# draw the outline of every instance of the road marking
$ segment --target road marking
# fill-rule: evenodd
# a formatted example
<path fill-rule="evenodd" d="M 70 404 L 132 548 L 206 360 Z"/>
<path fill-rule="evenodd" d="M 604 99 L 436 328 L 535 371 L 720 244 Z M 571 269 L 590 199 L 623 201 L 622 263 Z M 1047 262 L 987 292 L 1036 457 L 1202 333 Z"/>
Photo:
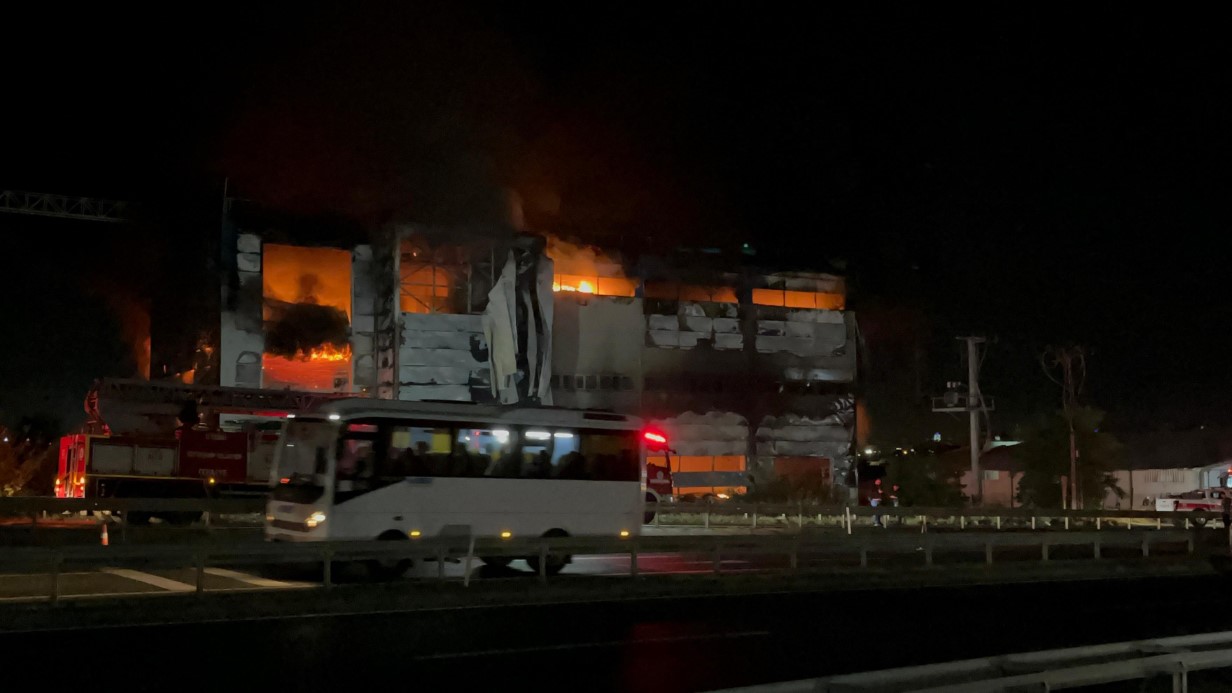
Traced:
<path fill-rule="evenodd" d="M 101 569 L 101 572 L 122 577 L 157 587 L 173 592 L 188 592 L 197 590 L 195 586 L 148 573 L 130 569 L 105 567 Z"/>
<path fill-rule="evenodd" d="M 0 578 L 25 578 L 46 576 L 50 574 L 46 571 L 40 572 L 4 574 L 0 574 Z M 83 571 L 79 572 L 60 572 L 61 577 L 71 576 L 92 575 L 97 573 L 94 571 Z"/>
<path fill-rule="evenodd" d="M 258 587 L 279 588 L 292 588 L 313 586 L 313 583 L 299 582 L 289 582 L 260 577 L 237 571 L 221 568 L 204 568 L 204 573 L 235 580 Z"/>

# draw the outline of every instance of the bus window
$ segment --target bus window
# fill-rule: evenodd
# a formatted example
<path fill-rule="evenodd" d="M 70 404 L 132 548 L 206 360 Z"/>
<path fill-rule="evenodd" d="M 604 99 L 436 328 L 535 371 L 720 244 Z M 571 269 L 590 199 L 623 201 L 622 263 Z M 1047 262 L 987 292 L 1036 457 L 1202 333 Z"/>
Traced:
<path fill-rule="evenodd" d="M 396 425 L 391 427 L 386 457 L 386 475 L 392 478 L 403 478 L 409 476 L 441 476 L 448 468 L 451 449 L 452 429 L 442 427 L 410 426 Z"/>
<path fill-rule="evenodd" d="M 336 475 L 337 490 L 344 492 L 371 488 L 376 474 L 376 455 L 375 444 L 379 436 L 377 426 L 369 423 L 350 423 L 344 428 L 338 444 Z"/>
<path fill-rule="evenodd" d="M 640 440 L 636 433 L 622 431 L 582 431 L 580 445 L 581 453 L 586 459 L 588 478 L 607 481 L 636 481 L 640 479 Z"/>
<path fill-rule="evenodd" d="M 580 479 L 587 478 L 585 460 L 580 451 L 579 447 L 580 439 L 576 431 L 561 430 L 555 432 L 553 441 L 554 445 L 551 475 L 556 478 L 567 479 Z"/>
<path fill-rule="evenodd" d="M 522 461 L 520 476 L 526 478 L 547 478 L 551 475 L 553 454 L 553 432 L 543 428 L 530 428 L 522 431 Z"/>
<path fill-rule="evenodd" d="M 505 428 L 483 428 L 473 427 L 459 430 L 459 444 L 464 445 L 471 458 L 468 476 L 483 476 L 509 478 L 519 477 L 521 470 L 521 458 L 518 453 L 519 437 L 516 431 Z"/>

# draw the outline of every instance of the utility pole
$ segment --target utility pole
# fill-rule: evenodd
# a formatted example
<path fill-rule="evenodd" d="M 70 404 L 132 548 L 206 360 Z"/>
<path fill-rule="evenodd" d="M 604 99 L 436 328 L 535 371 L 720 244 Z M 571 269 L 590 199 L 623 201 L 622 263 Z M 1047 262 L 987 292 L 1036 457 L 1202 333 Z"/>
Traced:
<path fill-rule="evenodd" d="M 1070 509 L 1080 509 L 1082 505 L 1082 491 L 1078 473 L 1078 459 L 1079 455 L 1076 443 L 1075 419 L 1078 406 L 1078 396 L 1082 390 L 1086 375 L 1085 350 L 1079 346 L 1068 347 L 1048 347 L 1040 357 L 1040 361 L 1046 375 L 1062 389 L 1062 411 L 1069 429 L 1069 477 L 1067 485 L 1069 503 Z M 1054 371 L 1060 371 L 1060 377 L 1055 376 Z"/>
<path fill-rule="evenodd" d="M 969 418 L 969 437 L 971 468 L 974 482 L 975 492 L 972 496 L 972 504 L 981 504 L 983 495 L 983 476 L 980 463 L 982 448 L 980 441 L 980 417 L 995 409 L 992 399 L 985 399 L 981 392 L 978 381 L 981 362 L 980 345 L 987 340 L 983 337 L 977 336 L 957 337 L 966 343 L 966 351 L 968 366 L 968 381 L 965 395 L 957 390 L 961 383 L 949 383 L 948 391 L 942 398 L 933 397 L 933 412 L 955 413 L 966 412 Z"/>
<path fill-rule="evenodd" d="M 978 382 L 979 357 L 979 344 L 985 341 L 982 337 L 969 336 L 964 338 L 967 344 L 968 366 L 968 397 L 967 406 L 969 417 L 969 438 L 971 453 L 971 470 L 974 477 L 977 491 L 975 498 L 977 504 L 983 501 L 983 477 L 980 465 L 980 457 L 981 447 L 979 441 L 980 424 L 979 419 L 983 409 Z"/>

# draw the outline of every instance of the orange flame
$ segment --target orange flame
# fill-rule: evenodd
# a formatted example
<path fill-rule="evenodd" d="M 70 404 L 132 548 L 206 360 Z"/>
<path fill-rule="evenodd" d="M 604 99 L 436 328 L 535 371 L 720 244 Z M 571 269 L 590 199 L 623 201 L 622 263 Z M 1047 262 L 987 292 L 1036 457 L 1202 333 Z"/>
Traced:
<path fill-rule="evenodd" d="M 325 344 L 320 347 L 311 349 L 307 355 L 299 358 L 306 360 L 315 361 L 340 362 L 349 360 L 351 356 L 351 350 L 349 346 L 339 349 L 330 344 Z"/>
<path fill-rule="evenodd" d="M 559 281 L 553 282 L 553 291 L 558 292 L 562 291 L 569 292 L 575 292 L 591 294 L 596 293 L 595 288 L 591 282 L 582 280 L 575 285 L 569 284 L 563 284 Z"/>

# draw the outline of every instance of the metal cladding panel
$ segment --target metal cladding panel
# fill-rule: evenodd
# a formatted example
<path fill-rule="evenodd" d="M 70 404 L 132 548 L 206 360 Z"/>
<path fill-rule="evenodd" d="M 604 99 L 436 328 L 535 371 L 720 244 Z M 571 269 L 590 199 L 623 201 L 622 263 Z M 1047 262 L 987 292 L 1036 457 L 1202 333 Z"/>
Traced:
<path fill-rule="evenodd" d="M 556 297 L 553 331 L 553 373 L 563 374 L 628 376 L 638 383 L 642 372 L 641 353 L 645 338 L 642 300 L 633 298 L 601 297 L 562 292 Z"/>
<path fill-rule="evenodd" d="M 854 434 L 854 420 L 845 410 L 825 417 L 809 418 L 790 414 L 778 417 L 765 417 L 757 430 L 757 452 L 759 456 L 815 456 L 839 459 L 846 457 Z"/>
<path fill-rule="evenodd" d="M 465 385 L 402 385 L 400 389 L 400 398 L 405 401 L 442 400 L 446 401 L 469 402 L 473 401 L 472 388 Z"/>
<path fill-rule="evenodd" d="M 403 364 L 400 369 L 400 381 L 403 385 L 420 384 L 434 384 L 438 385 L 455 384 L 464 385 L 471 382 L 473 369 L 469 367 L 462 368 L 437 366 L 414 366 Z"/>
<path fill-rule="evenodd" d="M 748 426 L 746 420 L 738 414 L 727 412 L 713 412 L 703 413 L 685 412 L 675 417 L 653 420 L 650 425 L 662 429 L 668 438 L 670 447 L 676 454 L 684 456 L 713 456 L 746 455 L 748 446 Z"/>

